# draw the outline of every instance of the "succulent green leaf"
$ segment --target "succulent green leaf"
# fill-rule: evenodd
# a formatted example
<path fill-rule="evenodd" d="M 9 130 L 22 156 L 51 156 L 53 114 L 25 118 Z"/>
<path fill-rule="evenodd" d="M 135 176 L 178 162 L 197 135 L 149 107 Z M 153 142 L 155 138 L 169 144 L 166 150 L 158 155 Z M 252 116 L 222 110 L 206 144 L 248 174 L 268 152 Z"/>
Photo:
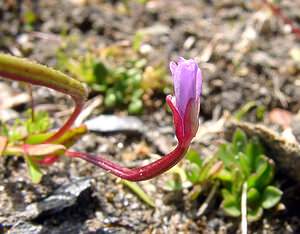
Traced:
<path fill-rule="evenodd" d="M 260 195 L 259 191 L 255 188 L 250 188 L 247 193 L 247 204 L 251 205 L 253 204 L 257 204 L 259 201 L 261 196 Z"/>
<path fill-rule="evenodd" d="M 228 170 L 227 169 L 223 169 L 218 173 L 217 178 L 224 182 L 231 182 L 233 181 L 233 177 L 232 173 Z"/>
<path fill-rule="evenodd" d="M 233 217 L 239 217 L 241 214 L 239 202 L 237 200 L 229 198 L 225 198 L 222 204 L 223 209 L 226 214 Z"/>
<path fill-rule="evenodd" d="M 260 206 L 258 206 L 254 208 L 248 208 L 247 211 L 247 219 L 249 222 L 253 222 L 257 221 L 262 217 L 263 213 L 263 208 Z"/>
<path fill-rule="evenodd" d="M 272 161 L 263 156 L 260 157 L 260 162 L 259 162 L 257 171 L 250 176 L 248 180 L 248 184 L 249 188 L 254 187 L 255 187 L 260 190 L 261 189 L 262 189 L 269 184 L 270 184 L 274 176 L 274 166 Z"/>
<path fill-rule="evenodd" d="M 263 193 L 262 204 L 263 208 L 268 209 L 274 207 L 280 200 L 282 196 L 283 192 L 279 189 L 274 186 L 267 186 Z"/>

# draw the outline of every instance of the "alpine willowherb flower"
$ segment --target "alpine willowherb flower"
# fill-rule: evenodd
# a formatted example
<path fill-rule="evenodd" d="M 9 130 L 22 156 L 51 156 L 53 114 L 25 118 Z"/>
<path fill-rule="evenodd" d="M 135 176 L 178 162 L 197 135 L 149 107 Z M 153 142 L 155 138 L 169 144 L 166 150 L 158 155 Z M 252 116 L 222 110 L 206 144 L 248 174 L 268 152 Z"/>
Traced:
<path fill-rule="evenodd" d="M 179 144 L 189 143 L 196 133 L 198 129 L 199 117 L 200 102 L 200 98 L 202 86 L 202 78 L 201 71 L 196 63 L 193 59 L 189 60 L 185 60 L 184 58 L 180 58 L 179 63 L 171 62 L 170 65 L 170 71 L 171 69 L 174 84 L 174 88 L 175 96 L 168 95 L 166 100 L 173 113 L 174 122 L 176 134 Z"/>
<path fill-rule="evenodd" d="M 68 156 L 81 158 L 98 166 L 121 178 L 133 181 L 137 181 L 150 179 L 166 171 L 178 163 L 183 157 L 188 149 L 190 144 L 198 129 L 199 123 L 200 95 L 201 95 L 202 81 L 201 71 L 194 60 L 186 60 L 180 57 L 178 63 L 172 62 L 170 63 L 170 67 L 172 74 L 174 84 L 175 96 L 168 95 L 166 99 L 167 102 L 172 111 L 173 115 L 175 130 L 178 143 L 175 149 L 160 159 L 145 166 L 134 168 L 126 168 L 110 161 L 101 156 L 69 151 L 65 153 Z"/>
<path fill-rule="evenodd" d="M 163 157 L 145 166 L 133 168 L 126 168 L 111 161 L 102 156 L 80 152 L 70 151 L 59 145 L 52 144 L 67 132 L 71 126 L 83 107 L 87 92 L 83 85 L 69 77 L 61 73 L 48 68 L 44 66 L 11 56 L 3 55 L 0 52 L 0 75 L 11 80 L 21 81 L 50 88 L 62 92 L 71 96 L 76 103 L 76 107 L 73 113 L 66 123 L 51 137 L 43 143 L 45 145 L 30 145 L 24 144 L 21 151 L 30 157 L 32 149 L 37 150 L 37 147 L 44 154 L 46 149 L 47 155 L 41 160 L 35 161 L 46 166 L 58 160 L 62 150 L 66 156 L 80 158 L 89 162 L 121 178 L 133 181 L 137 181 L 150 179 L 166 171 L 178 163 L 184 156 L 188 149 L 190 144 L 198 129 L 199 121 L 200 98 L 202 85 L 202 81 L 201 72 L 197 64 L 194 60 L 186 60 L 181 57 L 177 63 L 171 61 L 170 66 L 174 84 L 174 96 L 168 95 L 166 100 L 172 111 L 173 115 L 176 136 L 178 140 L 177 146 L 169 153 Z"/>

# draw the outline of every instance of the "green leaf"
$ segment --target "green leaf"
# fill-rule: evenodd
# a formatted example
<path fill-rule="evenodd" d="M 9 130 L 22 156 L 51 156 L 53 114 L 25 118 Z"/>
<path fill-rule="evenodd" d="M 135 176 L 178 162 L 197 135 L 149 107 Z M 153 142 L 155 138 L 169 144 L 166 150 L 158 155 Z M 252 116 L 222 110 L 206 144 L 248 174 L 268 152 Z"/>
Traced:
<path fill-rule="evenodd" d="M 239 217 L 241 215 L 240 206 L 237 200 L 229 198 L 228 198 L 224 199 L 224 200 L 222 204 L 223 209 L 226 214 L 233 217 Z"/>
<path fill-rule="evenodd" d="M 95 80 L 97 84 L 102 84 L 106 81 L 105 80 L 109 74 L 109 72 L 105 65 L 101 62 L 100 61 L 96 61 L 95 63 L 94 61 L 93 68 L 93 73 L 95 77 Z"/>
<path fill-rule="evenodd" d="M 41 180 L 43 175 L 41 170 L 38 165 L 38 164 L 35 163 L 30 157 L 26 156 L 25 158 L 27 165 L 30 177 L 31 177 L 33 183 L 39 183 Z"/>
<path fill-rule="evenodd" d="M 257 221 L 262 217 L 263 213 L 263 208 L 260 206 L 258 206 L 254 208 L 248 208 L 247 211 L 247 219 L 249 222 L 253 222 Z"/>
<path fill-rule="evenodd" d="M 251 171 L 251 163 L 247 155 L 241 152 L 238 153 L 240 167 L 242 171 L 246 178 L 247 177 L 248 177 Z"/>
<path fill-rule="evenodd" d="M 177 191 L 182 190 L 182 185 L 181 181 L 177 180 L 173 179 L 175 180 L 170 180 L 166 181 L 165 185 L 165 189 L 171 191 Z"/>
<path fill-rule="evenodd" d="M 138 184 L 138 183 L 125 180 L 121 180 L 122 184 L 123 184 L 129 188 L 143 201 L 150 206 L 154 208 L 155 208 L 155 204 L 151 197 L 148 196 L 142 189 Z"/>
<path fill-rule="evenodd" d="M 143 104 L 142 100 L 138 99 L 134 100 L 129 104 L 128 109 L 128 113 L 131 114 L 140 114 L 142 112 L 143 108 Z"/>
<path fill-rule="evenodd" d="M 139 32 L 136 32 L 133 39 L 132 46 L 135 51 L 138 51 L 143 41 L 144 35 L 143 33 L 138 31 Z"/>
<path fill-rule="evenodd" d="M 226 169 L 222 169 L 217 175 L 217 179 L 218 178 L 224 182 L 232 182 L 233 180 L 233 176 L 231 172 L 232 171 L 230 171 Z"/>
<path fill-rule="evenodd" d="M 272 161 L 263 156 L 260 156 L 260 158 L 257 171 L 249 177 L 248 182 L 248 188 L 255 187 L 259 190 L 262 189 L 269 184 L 270 184 L 274 176 L 274 166 Z"/>
<path fill-rule="evenodd" d="M 40 144 L 52 136 L 55 133 L 49 132 L 46 133 L 34 134 L 27 136 L 26 140 L 25 138 L 25 143 L 28 144 Z"/>
<path fill-rule="evenodd" d="M 252 204 L 257 204 L 257 203 L 260 199 L 260 195 L 259 191 L 255 188 L 250 188 L 247 193 L 247 203 L 251 205 Z"/>
<path fill-rule="evenodd" d="M 195 164 L 199 166 L 200 167 L 202 166 L 203 162 L 203 161 L 199 154 L 196 150 L 190 149 L 187 153 L 186 155 L 186 159 L 190 162 Z"/>
<path fill-rule="evenodd" d="M 221 145 L 220 145 L 218 150 L 216 154 L 219 159 L 222 160 L 226 168 L 230 168 L 234 163 L 235 159 L 234 160 L 234 155 L 231 153 L 230 148 L 228 144 L 223 144 Z"/>
<path fill-rule="evenodd" d="M 236 155 L 239 152 L 244 152 L 245 147 L 247 143 L 247 137 L 245 133 L 240 129 L 237 129 L 234 134 L 233 136 L 232 143 L 233 147 L 233 151 Z"/>
<path fill-rule="evenodd" d="M 105 106 L 109 107 L 113 107 L 116 106 L 117 102 L 117 98 L 115 94 L 113 93 L 108 93 L 105 97 L 104 104 L 105 102 Z"/>
<path fill-rule="evenodd" d="M 264 190 L 263 194 L 262 203 L 263 208 L 268 209 L 274 207 L 280 200 L 282 196 L 283 192 L 279 189 L 273 186 L 269 186 Z"/>
<path fill-rule="evenodd" d="M 41 112 L 43 111 L 37 112 L 35 113 L 34 120 L 31 117 L 31 115 L 32 109 L 28 110 L 26 114 L 27 120 L 25 123 L 26 129 L 27 129 L 27 133 L 28 135 L 41 133 L 46 132 L 50 127 L 51 129 L 51 125 L 49 116 L 47 112 Z"/>
<path fill-rule="evenodd" d="M 186 175 L 188 180 L 193 183 L 197 183 L 199 181 L 200 169 L 198 165 L 194 163 L 191 163 L 187 166 L 186 171 Z"/>

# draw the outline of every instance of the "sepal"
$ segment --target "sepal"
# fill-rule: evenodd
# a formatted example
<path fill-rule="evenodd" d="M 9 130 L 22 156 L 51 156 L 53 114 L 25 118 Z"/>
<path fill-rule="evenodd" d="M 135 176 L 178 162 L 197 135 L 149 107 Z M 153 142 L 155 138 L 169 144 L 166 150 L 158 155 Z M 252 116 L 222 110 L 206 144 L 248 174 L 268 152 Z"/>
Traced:
<path fill-rule="evenodd" d="M 172 112 L 173 116 L 173 120 L 175 129 L 175 133 L 177 138 L 179 142 L 182 142 L 184 139 L 184 130 L 183 121 L 179 113 L 179 112 L 176 107 L 175 103 L 175 99 L 173 96 L 169 95 L 166 97 L 166 101 Z"/>

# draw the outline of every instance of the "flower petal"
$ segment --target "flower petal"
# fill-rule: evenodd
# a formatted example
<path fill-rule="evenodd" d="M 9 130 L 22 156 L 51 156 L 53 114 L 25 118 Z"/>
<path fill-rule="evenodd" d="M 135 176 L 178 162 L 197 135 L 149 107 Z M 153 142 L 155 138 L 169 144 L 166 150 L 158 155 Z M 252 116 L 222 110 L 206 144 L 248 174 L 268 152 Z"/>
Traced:
<path fill-rule="evenodd" d="M 200 97 L 201 96 L 202 88 L 202 73 L 200 69 L 198 68 L 197 68 L 196 83 L 195 87 L 196 91 L 196 98 Z"/>
<path fill-rule="evenodd" d="M 173 74 L 174 80 L 176 103 L 176 105 L 181 116 L 183 117 L 188 103 L 191 98 L 196 98 L 196 79 L 198 67 L 194 60 L 187 60 L 181 59 L 178 64 L 177 68 L 174 75 Z"/>

